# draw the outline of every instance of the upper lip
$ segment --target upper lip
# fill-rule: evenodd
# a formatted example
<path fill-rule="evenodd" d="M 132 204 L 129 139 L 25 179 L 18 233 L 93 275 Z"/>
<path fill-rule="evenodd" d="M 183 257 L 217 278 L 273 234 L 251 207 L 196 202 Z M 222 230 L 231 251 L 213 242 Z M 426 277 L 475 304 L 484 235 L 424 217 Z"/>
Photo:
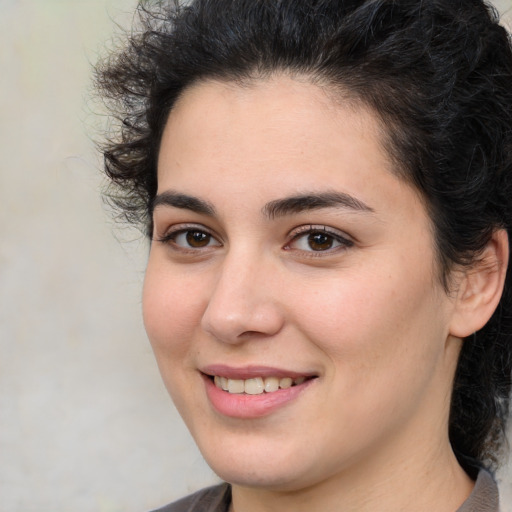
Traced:
<path fill-rule="evenodd" d="M 240 367 L 234 367 L 223 364 L 212 364 L 200 368 L 200 371 L 204 374 L 210 376 L 217 376 L 232 379 L 248 379 L 258 377 L 275 377 L 282 378 L 289 377 L 293 379 L 303 377 L 313 377 L 317 375 L 313 372 L 306 371 L 306 372 L 288 370 L 274 367 L 258 365 L 251 365 Z"/>

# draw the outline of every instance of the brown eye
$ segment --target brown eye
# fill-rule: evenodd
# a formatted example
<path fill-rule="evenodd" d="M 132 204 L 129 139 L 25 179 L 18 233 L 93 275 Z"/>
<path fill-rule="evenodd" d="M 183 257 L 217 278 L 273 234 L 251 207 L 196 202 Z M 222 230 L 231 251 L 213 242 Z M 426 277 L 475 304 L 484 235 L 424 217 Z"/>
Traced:
<path fill-rule="evenodd" d="M 185 235 L 187 244 L 191 247 L 196 248 L 200 248 L 208 246 L 210 244 L 212 237 L 207 233 L 201 231 L 195 230 L 190 230 L 192 231 L 187 231 Z"/>
<path fill-rule="evenodd" d="M 189 249 L 202 249 L 210 247 L 218 247 L 222 245 L 215 237 L 208 232 L 200 229 L 188 228 L 190 229 L 184 229 L 178 230 L 164 237 L 160 241 L 165 243 L 169 243 L 178 248 Z"/>
<path fill-rule="evenodd" d="M 318 232 L 314 233 L 310 233 L 307 238 L 307 242 L 311 250 L 316 251 L 323 251 L 331 249 L 333 247 L 334 241 L 333 237 L 326 233 Z"/>
<path fill-rule="evenodd" d="M 354 244 L 353 241 L 343 236 L 342 232 L 335 231 L 331 228 L 319 226 L 320 227 L 309 226 L 309 230 L 305 227 L 300 229 L 286 248 L 289 249 L 312 253 L 314 252 L 319 253 L 323 252 L 330 253 L 338 250 L 351 248 Z"/>

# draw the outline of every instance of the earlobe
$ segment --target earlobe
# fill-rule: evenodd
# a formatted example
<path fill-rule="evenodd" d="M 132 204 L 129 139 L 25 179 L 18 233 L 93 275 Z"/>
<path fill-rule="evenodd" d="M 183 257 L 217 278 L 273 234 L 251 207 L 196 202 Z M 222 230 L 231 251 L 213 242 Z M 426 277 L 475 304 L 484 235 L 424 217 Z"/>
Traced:
<path fill-rule="evenodd" d="M 472 266 L 463 272 L 458 288 L 454 313 L 451 320 L 450 333 L 454 337 L 465 338 L 483 327 L 491 317 L 499 303 L 503 291 L 509 256 L 509 249 L 508 236 L 506 230 L 500 229 L 494 232 L 482 254 Z"/>

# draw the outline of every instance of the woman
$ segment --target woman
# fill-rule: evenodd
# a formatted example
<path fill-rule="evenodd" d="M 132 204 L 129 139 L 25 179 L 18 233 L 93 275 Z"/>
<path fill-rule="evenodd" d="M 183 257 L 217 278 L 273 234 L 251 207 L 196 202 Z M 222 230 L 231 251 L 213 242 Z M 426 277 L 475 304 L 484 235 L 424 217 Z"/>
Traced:
<path fill-rule="evenodd" d="M 145 226 L 151 243 L 143 296 L 144 321 L 164 382 L 207 462 L 227 484 L 200 492 L 162 511 L 396 511 L 498 511 L 497 490 L 491 475 L 498 462 L 509 403 L 512 364 L 510 278 L 508 269 L 512 156 L 512 53 L 507 35 L 490 8 L 478 0 L 277 0 L 195 0 L 182 7 L 161 5 L 151 11 L 141 7 L 142 31 L 131 36 L 128 46 L 98 70 L 98 82 L 122 122 L 119 137 L 105 146 L 106 171 L 113 184 L 111 196 L 126 217 Z"/>

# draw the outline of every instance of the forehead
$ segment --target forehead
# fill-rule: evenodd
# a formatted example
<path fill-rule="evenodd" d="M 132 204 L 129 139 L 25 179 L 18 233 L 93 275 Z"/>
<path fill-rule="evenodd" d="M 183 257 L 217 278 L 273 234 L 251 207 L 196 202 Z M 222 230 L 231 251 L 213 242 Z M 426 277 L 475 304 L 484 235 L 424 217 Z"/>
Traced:
<path fill-rule="evenodd" d="M 320 162 L 334 158 L 338 152 L 354 160 L 358 154 L 379 159 L 373 164 L 393 172 L 393 165 L 382 142 L 386 137 L 379 117 L 361 103 L 343 95 L 346 100 L 340 101 L 341 95 L 331 89 L 299 79 L 282 75 L 264 79 L 256 79 L 240 83 L 210 80 L 197 83 L 185 90 L 174 106 L 169 116 L 162 139 L 159 157 L 159 171 L 168 168 L 168 164 L 179 157 L 200 160 L 202 156 L 208 159 L 208 167 L 214 170 L 215 165 L 222 162 L 227 166 L 243 157 L 244 163 L 259 162 L 263 173 L 266 164 L 275 166 L 274 172 L 292 166 L 309 165 L 312 173 L 319 170 Z M 371 156 L 366 150 L 371 146 Z"/>

